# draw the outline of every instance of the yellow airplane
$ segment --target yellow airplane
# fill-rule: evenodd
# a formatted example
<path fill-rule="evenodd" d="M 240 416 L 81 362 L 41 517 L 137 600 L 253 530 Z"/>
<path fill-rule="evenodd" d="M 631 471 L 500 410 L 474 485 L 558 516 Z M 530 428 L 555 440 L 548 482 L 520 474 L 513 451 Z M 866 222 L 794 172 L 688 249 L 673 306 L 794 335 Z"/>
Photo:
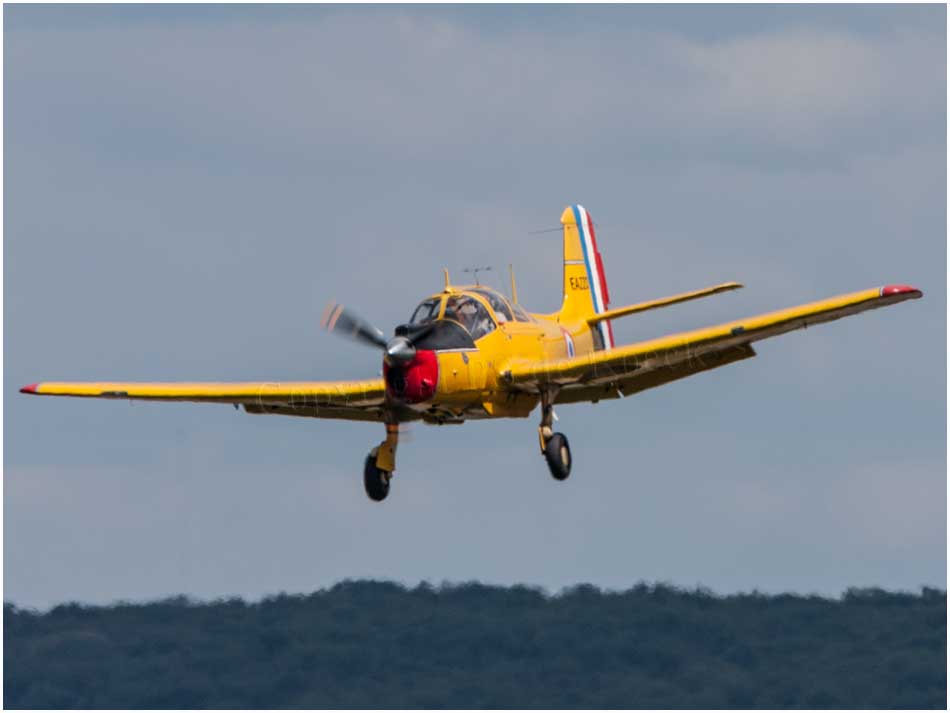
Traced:
<path fill-rule="evenodd" d="M 755 356 L 751 342 L 922 296 L 922 291 L 902 284 L 877 287 L 727 323 L 616 347 L 611 327 L 611 320 L 743 287 L 735 281 L 647 302 L 611 309 L 603 265 L 589 212 L 575 204 L 563 211 L 563 301 L 559 311 L 549 314 L 531 314 L 520 306 L 512 273 L 510 300 L 488 286 L 451 286 L 447 270 L 443 290 L 423 300 L 391 339 L 341 304 L 331 304 L 323 314 L 323 327 L 382 349 L 383 377 L 359 381 L 206 383 L 47 382 L 32 384 L 20 390 L 30 394 L 118 399 L 207 402 L 242 405 L 249 414 L 273 414 L 383 422 L 387 437 L 367 455 L 364 465 L 364 488 L 374 502 L 386 499 L 394 470 L 400 423 L 419 420 L 432 424 L 459 424 L 469 419 L 528 417 L 540 403 L 539 445 L 553 477 L 562 481 L 571 473 L 572 461 L 567 437 L 554 431 L 554 405 L 618 398 Z"/>

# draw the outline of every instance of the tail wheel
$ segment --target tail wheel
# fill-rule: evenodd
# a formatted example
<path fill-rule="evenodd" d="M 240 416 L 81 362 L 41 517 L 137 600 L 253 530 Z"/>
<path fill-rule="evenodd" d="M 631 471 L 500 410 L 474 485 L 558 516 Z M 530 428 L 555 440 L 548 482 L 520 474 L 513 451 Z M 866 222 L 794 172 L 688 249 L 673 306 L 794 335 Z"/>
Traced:
<path fill-rule="evenodd" d="M 544 455 L 552 476 L 557 480 L 564 481 L 570 474 L 572 465 L 572 461 L 569 444 L 566 436 L 560 433 L 554 433 L 546 442 L 544 450 Z"/>
<path fill-rule="evenodd" d="M 391 472 L 377 468 L 376 463 L 376 457 L 374 453 L 370 453 L 366 458 L 364 466 L 364 487 L 367 495 L 371 500 L 379 502 L 385 499 L 389 492 L 390 486 Z"/>

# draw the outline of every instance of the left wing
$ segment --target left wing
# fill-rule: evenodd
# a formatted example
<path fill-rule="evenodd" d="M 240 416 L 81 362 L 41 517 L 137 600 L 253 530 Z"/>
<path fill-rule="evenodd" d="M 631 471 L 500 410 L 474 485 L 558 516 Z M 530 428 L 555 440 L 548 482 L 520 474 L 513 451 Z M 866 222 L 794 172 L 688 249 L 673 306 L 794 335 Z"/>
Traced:
<path fill-rule="evenodd" d="M 56 396 L 114 399 L 203 402 L 243 405 L 246 412 L 258 414 L 271 413 L 352 420 L 383 420 L 382 410 L 385 400 L 385 385 L 382 378 L 358 381 L 306 382 L 182 382 L 160 383 L 126 382 L 46 382 L 28 385 L 19 390 L 23 393 Z"/>
<path fill-rule="evenodd" d="M 905 285 L 892 285 L 852 293 L 719 325 L 677 334 L 582 356 L 548 362 L 514 364 L 501 376 L 511 385 L 526 391 L 539 392 L 545 389 L 560 390 L 559 402 L 610 398 L 635 392 L 755 355 L 750 343 L 798 329 L 923 296 L 921 291 Z"/>

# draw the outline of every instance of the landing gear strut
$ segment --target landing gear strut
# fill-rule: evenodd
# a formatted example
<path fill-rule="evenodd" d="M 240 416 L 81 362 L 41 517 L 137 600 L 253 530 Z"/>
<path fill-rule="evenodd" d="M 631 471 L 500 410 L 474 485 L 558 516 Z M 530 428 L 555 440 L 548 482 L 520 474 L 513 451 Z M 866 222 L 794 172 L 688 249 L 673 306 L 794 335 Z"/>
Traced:
<path fill-rule="evenodd" d="M 572 460 L 568 439 L 561 433 L 553 432 L 554 413 L 552 403 L 554 395 L 545 392 L 542 396 L 542 417 L 539 429 L 539 436 L 541 451 L 545 458 L 552 476 L 557 480 L 564 480 L 571 474 Z"/>
<path fill-rule="evenodd" d="M 386 439 L 367 455 L 364 465 L 364 487 L 367 495 L 371 500 L 379 502 L 385 499 L 389 493 L 390 483 L 395 467 L 395 454 L 398 443 L 398 424 L 392 423 L 386 423 Z"/>

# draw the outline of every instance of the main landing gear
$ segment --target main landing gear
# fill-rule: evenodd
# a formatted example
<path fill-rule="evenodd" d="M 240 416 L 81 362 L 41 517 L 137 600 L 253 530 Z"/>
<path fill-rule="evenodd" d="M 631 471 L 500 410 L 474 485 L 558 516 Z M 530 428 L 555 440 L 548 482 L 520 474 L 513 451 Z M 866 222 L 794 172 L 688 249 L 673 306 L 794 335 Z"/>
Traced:
<path fill-rule="evenodd" d="M 389 493 L 390 483 L 395 467 L 395 454 L 398 443 L 399 428 L 397 424 L 386 423 L 386 439 L 367 455 L 364 465 L 364 487 L 367 495 L 371 500 L 379 502 L 385 499 Z"/>
<path fill-rule="evenodd" d="M 386 423 L 386 439 L 367 454 L 364 464 L 364 488 L 368 497 L 377 503 L 385 500 L 389 493 L 391 480 L 395 469 L 395 457 L 399 435 L 399 427 L 397 423 Z M 552 403 L 554 394 L 543 394 L 542 399 L 541 423 L 538 429 L 540 448 L 553 478 L 560 481 L 566 480 L 570 475 L 573 463 L 568 440 L 564 434 L 553 431 L 554 415 Z"/>
<path fill-rule="evenodd" d="M 552 476 L 557 480 L 563 481 L 570 475 L 572 462 L 569 444 L 567 438 L 561 433 L 553 432 L 553 423 L 554 415 L 552 403 L 553 398 L 547 394 L 542 397 L 542 419 L 539 428 L 539 436 L 541 451 L 545 458 Z"/>

